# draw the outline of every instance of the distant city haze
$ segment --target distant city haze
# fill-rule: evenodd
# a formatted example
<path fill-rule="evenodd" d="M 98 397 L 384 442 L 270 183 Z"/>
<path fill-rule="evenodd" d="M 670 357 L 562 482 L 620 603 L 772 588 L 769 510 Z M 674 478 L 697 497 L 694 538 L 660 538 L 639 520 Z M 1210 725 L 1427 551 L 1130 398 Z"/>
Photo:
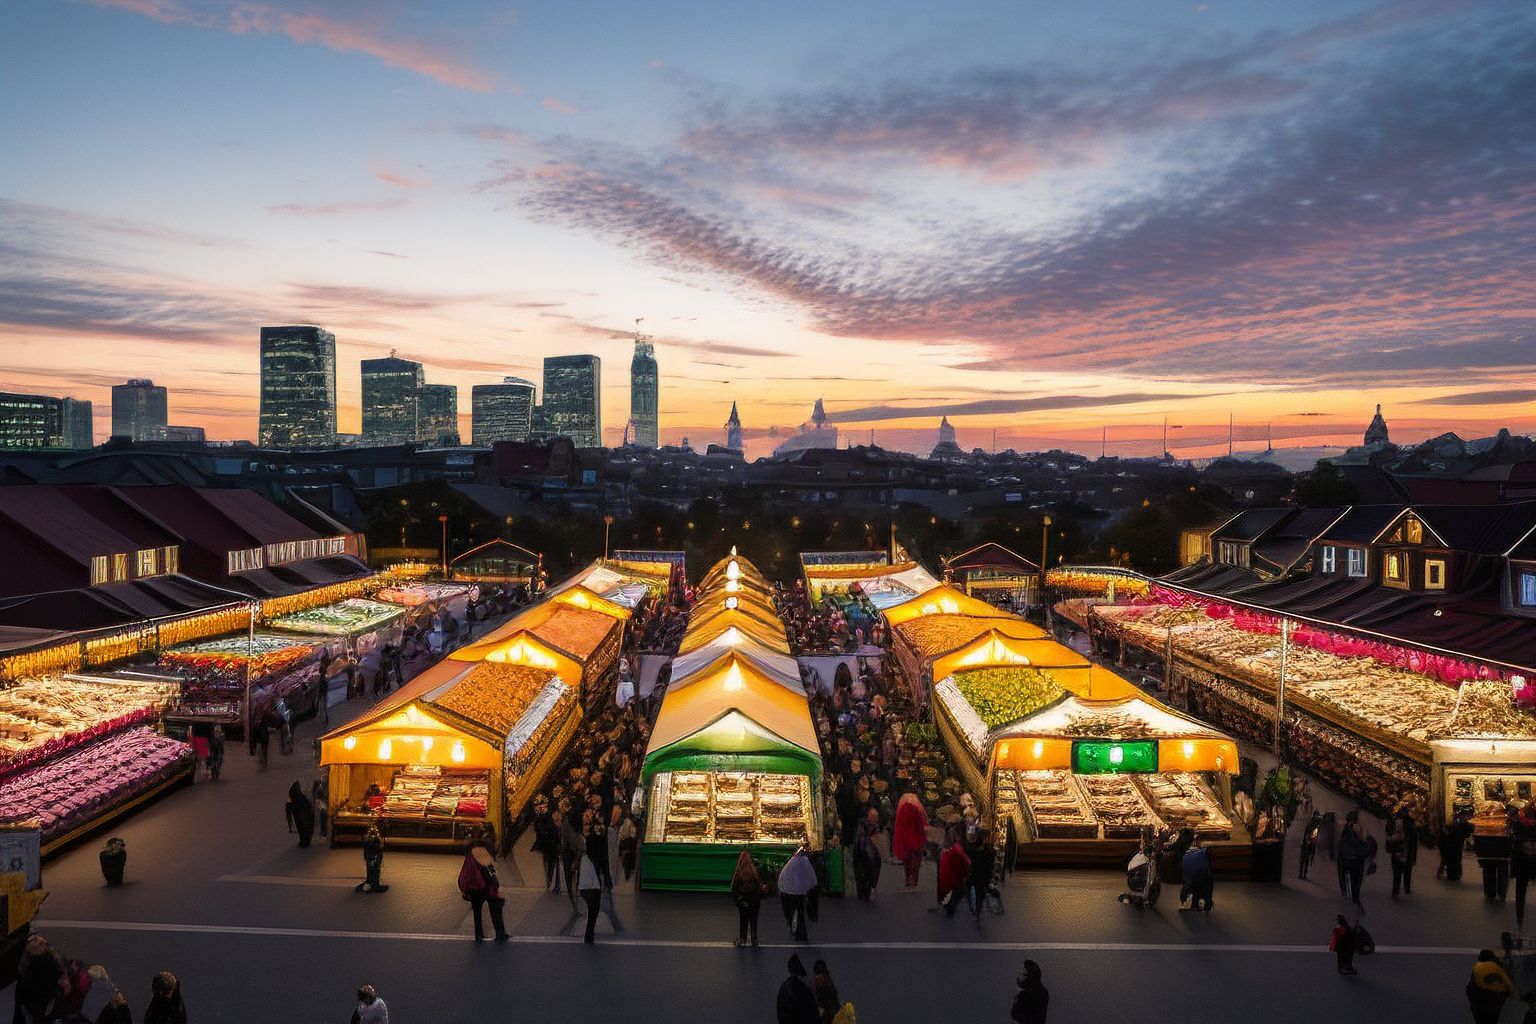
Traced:
<path fill-rule="evenodd" d="M 430 442 L 516 436 L 532 424 L 524 380 L 545 400 L 546 359 L 573 388 L 597 385 L 597 403 L 557 396 L 554 414 L 596 443 L 724 444 L 733 401 L 748 457 L 767 455 L 808 421 L 819 398 L 840 441 L 928 453 L 946 416 L 961 450 L 1068 448 L 1091 455 L 1215 454 L 1355 445 L 1378 402 L 1404 444 L 1452 429 L 1465 437 L 1536 430 L 1536 70 L 1536 4 L 873 4 L 590 5 L 461 3 L 357 8 L 305 0 L 236 5 L 192 0 L 15 0 L 0 7 L 0 231 L 0 391 L 77 400 L 46 431 L 104 442 L 119 421 L 142 438 L 301 439 L 327 431 Z M 334 368 L 334 403 L 306 404 L 306 384 L 262 394 L 262 328 L 306 325 L 322 333 L 269 340 L 268 357 Z M 409 364 L 374 377 L 390 409 L 364 427 L 362 362 L 394 358 Z"/>

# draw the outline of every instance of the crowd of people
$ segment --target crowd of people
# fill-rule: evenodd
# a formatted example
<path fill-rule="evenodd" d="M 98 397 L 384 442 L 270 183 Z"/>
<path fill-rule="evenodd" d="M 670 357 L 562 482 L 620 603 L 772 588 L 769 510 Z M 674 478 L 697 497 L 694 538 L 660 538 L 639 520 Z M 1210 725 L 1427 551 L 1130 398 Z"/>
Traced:
<path fill-rule="evenodd" d="M 126 998 L 113 982 L 105 968 L 65 956 L 40 934 L 33 934 L 27 939 L 18 963 L 13 1022 L 21 1024 L 132 1024 L 133 1014 Z M 171 972 L 160 972 L 151 979 L 151 998 L 140 1018 L 145 1024 L 187 1024 L 188 1019 L 179 981 Z"/>
<path fill-rule="evenodd" d="M 882 647 L 886 640 L 884 619 L 854 583 L 846 597 L 824 601 L 819 608 L 809 601 L 803 580 L 798 580 L 791 586 L 775 583 L 775 603 L 785 626 L 791 649 L 798 655 L 855 653 L 867 647 Z"/>

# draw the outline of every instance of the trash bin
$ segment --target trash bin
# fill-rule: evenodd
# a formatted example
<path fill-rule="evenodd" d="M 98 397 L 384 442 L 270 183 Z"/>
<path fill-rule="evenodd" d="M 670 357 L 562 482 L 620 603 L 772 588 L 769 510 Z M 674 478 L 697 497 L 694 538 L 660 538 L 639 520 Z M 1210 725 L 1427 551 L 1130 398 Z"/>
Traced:
<path fill-rule="evenodd" d="M 115 837 L 108 840 L 99 857 L 103 875 L 109 887 L 123 885 L 127 855 L 125 841 Z"/>

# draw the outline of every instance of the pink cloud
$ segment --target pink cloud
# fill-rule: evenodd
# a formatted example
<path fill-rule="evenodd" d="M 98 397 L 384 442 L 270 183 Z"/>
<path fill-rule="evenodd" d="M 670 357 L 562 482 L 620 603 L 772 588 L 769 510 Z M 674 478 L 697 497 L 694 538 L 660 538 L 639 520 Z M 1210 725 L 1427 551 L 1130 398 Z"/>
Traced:
<path fill-rule="evenodd" d="M 96 6 L 130 11 L 168 24 L 188 25 L 243 34 L 251 32 L 268 35 L 284 35 L 298 43 L 315 43 L 339 52 L 357 52 L 371 55 L 386 65 L 425 75 L 443 84 L 479 92 L 495 92 L 499 83 L 494 75 L 478 67 L 445 44 L 418 39 L 392 37 L 384 32 L 379 24 L 340 18 L 320 13 L 287 10 L 270 3 L 209 4 L 179 0 L 91 0 Z"/>
<path fill-rule="evenodd" d="M 569 104 L 563 102 L 552 96 L 546 96 L 541 101 L 541 105 L 546 109 L 556 113 L 571 115 L 580 113 L 579 109 Z"/>
<path fill-rule="evenodd" d="M 401 208 L 408 204 L 403 200 L 343 202 L 313 205 L 293 203 L 264 207 L 268 213 L 307 215 L 333 215 L 363 212 L 373 212 Z"/>
<path fill-rule="evenodd" d="M 406 188 L 423 188 L 431 182 L 425 177 L 412 177 L 396 170 L 383 158 L 376 158 L 372 161 L 371 168 L 374 176 L 385 183 Z"/>

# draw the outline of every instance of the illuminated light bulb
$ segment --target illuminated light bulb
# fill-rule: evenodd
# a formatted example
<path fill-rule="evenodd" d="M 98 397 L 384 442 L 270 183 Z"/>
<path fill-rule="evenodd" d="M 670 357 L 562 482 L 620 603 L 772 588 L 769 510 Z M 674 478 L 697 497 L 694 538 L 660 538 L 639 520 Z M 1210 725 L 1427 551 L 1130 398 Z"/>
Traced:
<path fill-rule="evenodd" d="M 1004 743 L 999 746 L 999 756 L 1001 760 L 1006 760 L 1008 757 L 1010 749 L 1010 744 Z"/>
<path fill-rule="evenodd" d="M 723 686 L 726 691 L 738 691 L 744 688 L 744 680 L 740 671 L 739 666 L 733 663 L 727 673 Z"/>
<path fill-rule="evenodd" d="M 735 545 L 733 545 L 730 550 L 730 554 L 733 559 L 737 556 L 737 549 Z"/>
<path fill-rule="evenodd" d="M 583 608 L 589 607 L 590 603 L 585 594 L 576 592 L 571 595 L 570 603 Z"/>
<path fill-rule="evenodd" d="M 939 600 L 939 607 L 941 611 L 950 614 L 957 614 L 960 609 L 958 603 L 952 599 L 946 597 Z"/>
<path fill-rule="evenodd" d="M 728 580 L 726 583 L 724 588 L 727 593 L 733 593 L 740 590 L 740 585 L 738 581 L 734 580 Z"/>
<path fill-rule="evenodd" d="M 343 744 L 344 749 L 349 751 L 354 750 L 357 744 L 357 737 L 354 735 L 344 737 Z"/>
<path fill-rule="evenodd" d="M 1185 741 L 1182 746 L 1184 756 L 1188 759 L 1193 757 L 1195 749 L 1194 743 L 1190 741 Z"/>
<path fill-rule="evenodd" d="M 1043 758 L 1044 748 L 1043 741 L 1036 740 L 1033 746 L 1033 755 L 1037 760 Z"/>
<path fill-rule="evenodd" d="M 1110 750 L 1109 759 L 1112 764 L 1119 765 L 1124 762 L 1124 751 L 1122 747 L 1118 746 L 1113 746 Z"/>
<path fill-rule="evenodd" d="M 429 736 L 420 738 L 422 750 L 424 755 L 432 749 L 435 740 Z"/>
<path fill-rule="evenodd" d="M 726 599 L 725 603 L 725 607 L 730 610 L 734 610 L 738 608 L 739 602 L 738 598 L 731 596 Z"/>
<path fill-rule="evenodd" d="M 391 739 L 387 738 L 380 742 L 378 750 L 378 756 L 381 761 L 388 761 L 392 755 L 392 743 Z"/>
<path fill-rule="evenodd" d="M 734 559 L 727 565 L 725 573 L 727 580 L 739 580 L 741 576 L 741 570 L 739 565 Z"/>
<path fill-rule="evenodd" d="M 461 763 L 466 760 L 467 755 L 462 741 L 455 741 L 451 749 L 451 757 L 454 762 Z"/>

